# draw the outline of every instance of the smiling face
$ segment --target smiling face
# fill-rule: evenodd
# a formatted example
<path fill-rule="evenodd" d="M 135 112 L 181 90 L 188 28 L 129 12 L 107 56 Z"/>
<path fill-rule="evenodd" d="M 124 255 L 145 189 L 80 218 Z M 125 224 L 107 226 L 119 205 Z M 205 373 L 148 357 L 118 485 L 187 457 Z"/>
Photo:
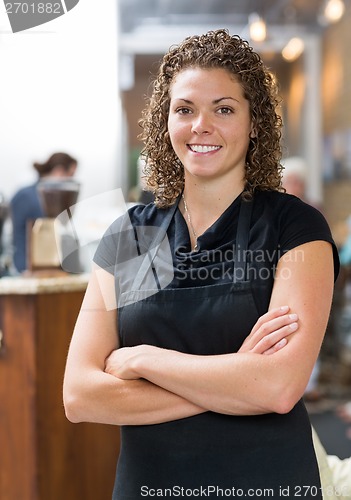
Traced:
<path fill-rule="evenodd" d="M 185 179 L 189 176 L 195 176 L 205 179 L 222 178 L 227 182 L 244 183 L 246 155 L 252 133 L 252 126 L 249 103 L 244 97 L 242 87 L 226 69 L 211 69 L 189 68 L 178 73 L 171 85 L 170 92 L 171 97 L 168 124 L 168 128 L 173 149 L 184 166 L 185 172 Z"/>

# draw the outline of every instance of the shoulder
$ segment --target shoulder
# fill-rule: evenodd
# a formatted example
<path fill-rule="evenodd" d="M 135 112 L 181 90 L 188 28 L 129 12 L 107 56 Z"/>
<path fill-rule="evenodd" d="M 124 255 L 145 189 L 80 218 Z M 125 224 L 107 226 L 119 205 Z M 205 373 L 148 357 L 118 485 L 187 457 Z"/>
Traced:
<path fill-rule="evenodd" d="M 304 225 L 311 223 L 313 221 L 324 226 L 324 228 L 329 229 L 326 219 L 318 209 L 295 196 L 286 193 L 275 191 L 260 191 L 255 196 L 255 200 L 259 211 L 267 212 L 276 220 L 282 223 L 293 220 L 297 223 Z"/>
<path fill-rule="evenodd" d="M 294 210 L 294 209 L 298 210 L 302 208 L 317 210 L 307 203 L 303 201 L 299 198 L 293 195 L 278 191 L 268 191 L 258 191 L 255 195 L 255 199 L 257 199 L 258 203 L 268 206 L 270 206 L 278 211 L 282 209 Z"/>
<path fill-rule="evenodd" d="M 277 235 L 277 242 L 282 254 L 300 245 L 314 241 L 325 241 L 332 244 L 335 270 L 335 276 L 337 276 L 339 268 L 339 261 L 337 248 L 333 239 L 329 225 L 323 214 L 316 208 L 305 202 L 295 196 L 275 191 L 261 191 L 255 196 L 256 210 L 259 217 L 263 217 L 261 225 L 270 226 Z"/>
<path fill-rule="evenodd" d="M 152 203 L 145 205 L 137 204 L 128 209 L 126 213 L 117 218 L 107 229 L 100 241 L 94 256 L 94 261 L 101 267 L 112 270 L 117 261 L 122 262 L 129 260 L 133 252 L 137 251 L 142 253 L 155 241 L 155 237 L 160 233 L 160 228 L 167 215 L 171 209 L 159 209 Z"/>
<path fill-rule="evenodd" d="M 36 184 L 19 189 L 10 201 L 10 207 L 12 219 L 17 221 L 31 219 L 35 219 L 43 215 L 43 211 L 37 190 Z"/>
<path fill-rule="evenodd" d="M 166 213 L 168 213 L 169 209 L 160 209 L 152 202 L 146 205 L 141 204 L 137 204 L 132 207 L 128 210 L 128 214 L 133 225 L 152 225 L 159 226 L 161 223 Z"/>
<path fill-rule="evenodd" d="M 36 200 L 38 197 L 37 188 L 37 184 L 33 184 L 22 188 L 17 191 L 14 195 L 11 200 L 11 204 L 14 203 L 21 201 L 35 198 Z"/>
<path fill-rule="evenodd" d="M 127 242 L 135 239 L 136 235 L 146 234 L 150 235 L 154 233 L 154 227 L 158 230 L 170 209 L 158 209 L 153 202 L 147 205 L 137 204 L 131 207 L 122 215 L 117 218 L 107 229 L 102 237 L 105 242 L 115 246 L 121 243 L 121 241 Z M 144 231 L 139 228 L 152 228 L 151 231 Z"/>
<path fill-rule="evenodd" d="M 111 225 L 108 230 L 110 232 L 125 230 L 135 227 L 142 226 L 150 226 L 159 227 L 167 214 L 171 208 L 163 209 L 157 208 L 153 202 L 147 205 L 137 204 L 129 208 L 125 214 L 117 218 Z"/>

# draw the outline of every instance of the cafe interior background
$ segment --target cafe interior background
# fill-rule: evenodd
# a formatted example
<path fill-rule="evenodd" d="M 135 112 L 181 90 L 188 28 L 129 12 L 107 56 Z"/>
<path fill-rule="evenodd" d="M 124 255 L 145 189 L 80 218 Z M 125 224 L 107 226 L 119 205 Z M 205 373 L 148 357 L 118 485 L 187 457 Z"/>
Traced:
<path fill-rule="evenodd" d="M 71 11 L 47 24 L 20 33 L 12 33 L 4 8 L 0 12 L 0 198 L 1 214 L 5 214 L 8 201 L 19 188 L 35 181 L 34 161 L 43 161 L 54 151 L 66 151 L 78 160 L 77 178 L 80 186 L 75 222 L 81 245 L 88 249 L 83 274 L 88 273 L 90 258 L 98 239 L 112 220 L 137 200 L 140 189 L 137 164 L 141 148 L 138 122 L 152 76 L 163 53 L 186 36 L 224 27 L 248 40 L 261 55 L 278 80 L 282 97 L 284 159 L 291 157 L 303 159 L 307 167 L 307 195 L 311 203 L 322 207 L 339 248 L 346 254 L 342 275 L 336 287 L 334 310 L 324 346 L 320 384 L 324 396 L 308 408 L 329 452 L 345 456 L 351 456 L 351 442 L 346 429 L 334 416 L 336 403 L 349 398 L 351 391 L 351 287 L 347 247 L 351 242 L 351 0 L 122 0 L 99 2 L 81 0 Z M 66 473 L 57 454 L 52 471 L 46 459 L 58 444 L 47 437 L 44 452 L 39 430 L 46 431 L 40 412 L 45 408 L 46 388 L 38 388 L 33 380 L 22 403 L 9 402 L 7 416 L 0 410 L 0 435 L 13 421 L 22 422 L 16 413 L 21 409 L 23 419 L 30 414 L 27 433 L 23 440 L 28 442 L 27 459 L 32 464 L 22 481 L 23 489 L 10 494 L 9 483 L 1 476 L 4 485 L 2 499 L 62 498 L 58 485 Z M 20 282 L 20 292 L 13 282 L 21 279 L 11 265 L 11 224 L 8 216 L 2 222 L 0 297 L 5 300 L 18 295 L 36 297 L 42 293 L 27 277 L 27 284 Z M 14 320 L 1 308 L 0 373 L 0 394 L 4 394 L 17 352 L 12 353 L 12 360 L 6 359 L 11 343 L 5 325 L 10 329 Z M 68 455 L 79 471 L 76 435 L 57 407 L 60 442 L 70 442 L 61 453 L 63 465 Z M 33 357 L 31 368 L 35 380 L 40 380 L 40 347 L 40 327 L 31 312 Z M 97 464 L 86 459 L 84 474 L 87 500 L 99 481 L 90 484 L 89 473 Z M 11 463 L 9 477 L 24 459 L 23 451 L 10 462 L 1 452 L 1 470 Z M 110 429 L 88 439 L 92 448 L 101 446 L 101 436 L 111 442 Z M 57 488 L 49 487 L 38 472 L 42 466 Z M 53 387 L 59 388 L 65 354 L 58 362 L 58 375 Z M 80 481 L 72 489 L 72 498 L 83 498 Z M 107 463 L 116 455 L 103 448 Z M 62 350 L 64 354 L 71 332 L 67 332 Z M 88 437 L 84 427 L 79 438 L 81 443 Z M 38 304 L 34 306 L 38 318 L 42 313 Z M 83 289 L 85 280 L 76 276 Z M 42 321 L 49 321 L 47 310 Z M 12 399 L 18 388 L 13 386 Z M 28 363 L 24 353 L 21 362 Z M 52 404 L 58 406 L 57 398 Z"/>

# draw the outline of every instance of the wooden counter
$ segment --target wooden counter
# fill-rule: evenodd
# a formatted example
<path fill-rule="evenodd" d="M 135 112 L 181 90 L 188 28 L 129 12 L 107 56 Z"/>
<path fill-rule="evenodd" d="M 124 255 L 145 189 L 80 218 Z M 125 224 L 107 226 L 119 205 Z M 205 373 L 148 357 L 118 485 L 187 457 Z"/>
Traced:
<path fill-rule="evenodd" d="M 0 361 L 0 500 L 110 500 L 112 492 L 119 446 L 119 431 L 117 427 L 97 424 L 71 424 L 65 417 L 62 400 L 62 383 L 68 347 L 87 282 L 87 275 L 40 278 L 0 278 L 0 324 L 1 332 Z"/>

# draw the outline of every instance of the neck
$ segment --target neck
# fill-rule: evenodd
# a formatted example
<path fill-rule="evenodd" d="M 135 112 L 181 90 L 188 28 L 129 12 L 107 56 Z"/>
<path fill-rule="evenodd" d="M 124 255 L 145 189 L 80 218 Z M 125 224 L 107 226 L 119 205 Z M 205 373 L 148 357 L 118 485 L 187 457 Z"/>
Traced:
<path fill-rule="evenodd" d="M 233 185 L 232 183 L 217 185 L 213 182 L 199 182 L 192 179 L 189 181 L 185 178 L 184 191 L 184 196 L 187 202 L 190 207 L 191 211 L 202 213 L 204 215 L 219 217 L 240 194 L 244 189 L 244 180 Z"/>
<path fill-rule="evenodd" d="M 183 202 L 181 208 L 183 215 L 187 222 L 190 237 L 193 247 L 196 243 L 197 238 L 207 230 L 221 215 L 240 194 L 244 188 L 244 182 L 238 183 L 234 186 L 230 185 L 230 189 L 225 189 L 224 186 L 215 186 L 213 182 L 209 183 L 196 183 L 189 182 L 185 182 L 183 194 Z"/>

